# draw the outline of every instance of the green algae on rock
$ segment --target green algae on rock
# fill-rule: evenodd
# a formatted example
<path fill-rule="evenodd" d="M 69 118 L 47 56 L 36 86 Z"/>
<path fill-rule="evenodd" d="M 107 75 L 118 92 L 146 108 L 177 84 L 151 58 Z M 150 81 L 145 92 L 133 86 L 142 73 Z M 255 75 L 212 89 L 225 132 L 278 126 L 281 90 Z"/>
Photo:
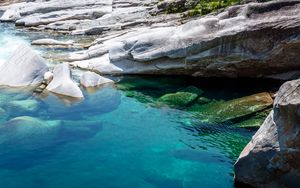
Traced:
<path fill-rule="evenodd" d="M 191 104 L 197 99 L 198 95 L 194 93 L 186 92 L 178 92 L 174 93 L 166 94 L 159 98 L 158 101 L 164 103 L 173 107 L 185 107 Z"/>
<path fill-rule="evenodd" d="M 272 110 L 271 107 L 261 112 L 255 113 L 254 115 L 247 119 L 243 121 L 241 121 L 235 124 L 234 127 L 243 128 L 252 129 L 256 129 L 260 127 L 263 123 L 270 112 Z"/>
<path fill-rule="evenodd" d="M 244 97 L 223 102 L 218 101 L 203 105 L 199 106 L 196 108 L 191 108 L 190 111 L 196 111 L 195 113 L 198 118 L 204 121 L 215 123 L 223 123 L 228 121 L 232 121 L 239 118 L 258 112 L 270 107 L 273 103 L 273 100 L 268 92 L 264 92 Z"/>

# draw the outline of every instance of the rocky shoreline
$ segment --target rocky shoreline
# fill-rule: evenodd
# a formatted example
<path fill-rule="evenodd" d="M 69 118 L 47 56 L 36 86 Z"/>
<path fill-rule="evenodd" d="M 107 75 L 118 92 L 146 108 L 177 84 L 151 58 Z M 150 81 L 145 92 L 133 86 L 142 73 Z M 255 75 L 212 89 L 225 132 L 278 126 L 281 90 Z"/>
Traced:
<path fill-rule="evenodd" d="M 216 77 L 239 78 L 243 77 L 258 78 L 270 78 L 282 80 L 290 80 L 299 78 L 300 74 L 299 56 L 300 46 L 300 0 L 282 0 L 263 3 L 251 3 L 233 6 L 217 13 L 212 13 L 206 16 L 189 18 L 183 17 L 181 13 L 167 14 L 158 10 L 158 2 L 150 0 L 145 1 L 139 0 L 124 1 L 120 0 L 112 0 L 98 1 L 94 0 L 76 1 L 66 1 L 52 0 L 48 1 L 22 2 L 0 8 L 5 11 L 0 20 L 4 22 L 14 22 L 17 26 L 37 31 L 44 31 L 57 34 L 82 36 L 91 35 L 97 39 L 88 44 L 75 41 L 54 40 L 54 38 L 42 38 L 30 42 L 33 45 L 72 48 L 76 51 L 54 54 L 46 60 L 23 43 L 10 60 L 3 64 L 0 68 L 0 85 L 15 87 L 25 87 L 32 86 L 58 94 L 76 98 L 84 98 L 80 85 L 85 88 L 96 87 L 106 84 L 113 84 L 113 80 L 103 77 L 107 75 L 169 75 L 203 77 Z M 300 167 L 297 161 L 299 157 L 298 130 L 298 80 L 294 80 L 283 85 L 277 94 L 272 111 L 254 137 L 241 154 L 235 165 L 235 177 L 238 182 L 257 187 L 292 187 L 299 185 Z M 261 93 L 245 99 L 233 100 L 223 105 L 210 106 L 212 112 L 217 113 L 222 120 L 229 120 L 264 110 L 272 105 L 273 100 L 269 93 Z M 158 100 L 162 103 L 170 105 L 188 106 L 193 102 L 200 100 L 201 94 L 197 91 L 191 89 L 164 95 Z M 235 114 L 228 119 L 228 114 L 240 105 L 247 101 L 245 105 L 250 111 L 245 110 L 242 114 Z M 73 70 L 81 70 L 80 81 L 72 79 Z M 47 61 L 60 62 L 48 68 Z M 183 101 L 177 100 L 183 98 L 188 99 Z M 74 46 L 82 47 L 77 50 Z"/>

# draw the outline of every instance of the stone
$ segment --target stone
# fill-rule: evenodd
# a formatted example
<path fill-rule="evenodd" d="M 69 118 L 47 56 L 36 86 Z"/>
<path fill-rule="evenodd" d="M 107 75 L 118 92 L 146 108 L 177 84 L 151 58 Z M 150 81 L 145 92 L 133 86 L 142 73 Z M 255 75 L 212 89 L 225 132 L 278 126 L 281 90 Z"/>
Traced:
<path fill-rule="evenodd" d="M 78 86 L 71 78 L 71 73 L 69 65 L 66 63 L 61 63 L 63 64 L 56 65 L 53 71 L 53 79 L 49 84 L 46 89 L 54 93 L 66 96 L 77 98 L 84 98 L 83 94 L 79 87 Z"/>
<path fill-rule="evenodd" d="M 49 84 L 53 79 L 53 73 L 49 71 L 45 73 L 44 76 L 44 81 L 47 83 L 45 84 Z"/>
<path fill-rule="evenodd" d="M 71 53 L 67 59 L 70 61 L 85 61 L 85 67 L 90 70 L 95 70 L 96 65 L 98 72 L 105 74 L 150 74 L 173 75 L 189 75 L 205 77 L 258 77 L 281 74 L 295 70 L 300 69 L 298 52 L 300 48 L 299 36 L 300 20 L 300 1 L 286 0 L 288 1 L 274 1 L 263 3 L 252 3 L 244 5 L 233 6 L 228 8 L 219 14 L 211 14 L 204 17 L 193 20 L 178 26 L 147 28 L 142 28 L 105 41 L 79 53 Z M 101 64 L 96 59 L 100 58 L 104 59 L 108 57 L 105 68 L 97 65 Z"/>
<path fill-rule="evenodd" d="M 27 99 L 25 100 L 20 100 L 12 101 L 8 103 L 9 108 L 11 108 L 11 110 L 24 112 L 34 112 L 38 110 L 39 104 L 36 100 L 32 99 Z"/>
<path fill-rule="evenodd" d="M 93 72 L 88 71 L 84 73 L 83 73 L 80 79 L 80 84 L 84 87 L 95 87 L 103 85 L 112 84 L 114 83 L 114 81 L 110 79 L 103 77 Z"/>
<path fill-rule="evenodd" d="M 75 43 L 72 41 L 60 41 L 52 39 L 37 39 L 39 40 L 35 40 L 30 43 L 33 45 L 52 45 L 67 46 L 71 46 Z"/>
<path fill-rule="evenodd" d="M 197 104 L 201 104 L 199 105 L 210 103 L 211 101 L 211 100 L 205 97 L 199 97 L 197 100 Z"/>
<path fill-rule="evenodd" d="M 265 92 L 231 100 L 223 102 L 221 101 L 217 101 L 202 105 L 195 109 L 191 109 L 192 111 L 196 111 L 197 116 L 200 120 L 205 121 L 212 123 L 222 123 L 230 121 L 234 121 L 237 119 L 247 116 L 252 115 L 256 113 L 264 110 L 268 108 L 273 105 L 273 100 L 269 93 Z"/>
<path fill-rule="evenodd" d="M 174 93 L 166 94 L 159 98 L 158 101 L 174 107 L 185 107 L 193 103 L 197 99 L 198 95 L 194 93 L 186 92 L 178 92 Z"/>
<path fill-rule="evenodd" d="M 255 187 L 276 188 L 291 188 L 299 186 L 300 182 L 300 164 L 299 160 L 300 156 L 300 119 L 299 115 L 300 99 L 300 80 L 293 80 L 282 85 L 274 102 L 273 110 L 272 111 L 240 155 L 234 166 L 236 184 L 241 183 Z"/>
<path fill-rule="evenodd" d="M 48 68 L 46 64 L 46 61 L 27 45 L 25 44 L 21 44 L 14 53 L 10 59 L 0 66 L 0 85 L 8 86 L 13 87 L 20 87 L 31 86 L 40 84 L 43 80 L 44 73 L 48 71 Z"/>

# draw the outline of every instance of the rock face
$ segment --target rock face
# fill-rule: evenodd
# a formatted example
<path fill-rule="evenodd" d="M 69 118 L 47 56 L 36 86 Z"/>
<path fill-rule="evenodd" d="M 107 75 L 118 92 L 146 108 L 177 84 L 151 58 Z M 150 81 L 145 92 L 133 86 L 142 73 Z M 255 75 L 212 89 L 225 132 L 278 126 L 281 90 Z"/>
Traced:
<path fill-rule="evenodd" d="M 300 101 L 299 97 L 300 93 L 300 80 L 296 80 L 287 82 L 281 87 L 275 100 L 273 110 L 269 115 L 261 127 L 243 151 L 240 156 L 235 165 L 235 177 L 236 181 L 256 187 L 289 188 L 299 187 L 300 183 L 300 164 L 299 160 L 300 156 L 300 118 L 299 113 L 300 105 Z"/>
<path fill-rule="evenodd" d="M 298 53 L 300 49 L 299 35 L 300 25 L 300 0 L 282 0 L 263 3 L 252 3 L 230 7 L 218 14 L 214 13 L 198 19 L 183 20 L 179 14 L 153 14 L 156 1 L 152 0 L 143 1 L 139 0 L 130 0 L 125 2 L 116 0 L 97 1 L 93 0 L 83 1 L 64 1 L 52 0 L 42 3 L 32 2 L 11 5 L 0 19 L 7 21 L 14 21 L 19 25 L 41 29 L 46 29 L 73 34 L 100 35 L 90 46 L 88 50 L 71 53 L 67 58 L 54 58 L 70 62 L 78 67 L 103 74 L 151 74 L 174 75 L 189 75 L 207 77 L 268 77 L 286 79 L 299 75 L 299 66 L 300 57 Z M 175 1 L 185 3 L 186 1 Z"/>
<path fill-rule="evenodd" d="M 83 98 L 83 95 L 80 89 L 76 83 L 71 79 L 71 74 L 69 65 L 65 63 L 64 63 L 56 66 L 53 71 L 53 79 L 47 87 L 46 89 L 54 93 L 63 95 L 71 97 L 79 98 Z"/>
<path fill-rule="evenodd" d="M 181 26 L 146 29 L 137 32 L 129 33 L 119 37 L 105 41 L 101 44 L 95 45 L 85 52 L 75 53 L 71 54 L 68 61 L 77 61 L 78 67 L 99 67 L 96 59 L 109 53 L 109 62 L 114 69 L 98 68 L 97 72 L 111 74 L 111 73 L 128 74 L 167 74 L 188 75 L 210 77 L 259 77 L 292 71 L 300 67 L 298 63 L 300 59 L 298 52 L 300 49 L 299 34 L 300 24 L 300 1 L 276 1 L 265 3 L 253 3 L 241 6 L 230 7 L 225 11 L 217 15 L 210 15 L 187 23 Z M 78 62 L 78 60 L 86 60 L 83 62 Z"/>
<path fill-rule="evenodd" d="M 84 73 L 83 74 L 81 77 L 80 81 L 81 85 L 87 88 L 88 87 L 95 87 L 107 84 L 112 84 L 115 82 L 110 79 L 103 77 L 95 73 L 89 71 Z"/>
<path fill-rule="evenodd" d="M 48 68 L 46 64 L 46 61 L 28 46 L 25 44 L 21 44 L 17 49 L 9 60 L 0 66 L 0 85 L 3 85 L 13 87 L 21 87 L 33 85 L 36 85 L 42 82 L 43 80 L 44 73 L 48 71 Z"/>

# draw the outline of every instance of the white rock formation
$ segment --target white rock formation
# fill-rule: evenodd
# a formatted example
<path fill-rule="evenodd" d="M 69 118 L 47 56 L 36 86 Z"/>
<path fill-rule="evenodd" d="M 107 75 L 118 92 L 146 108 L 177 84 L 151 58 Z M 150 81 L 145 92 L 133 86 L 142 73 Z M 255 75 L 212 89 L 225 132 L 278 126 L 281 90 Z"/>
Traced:
<path fill-rule="evenodd" d="M 41 57 L 33 50 L 29 46 L 25 44 L 20 44 L 20 45 L 9 60 L 0 66 L 0 85 L 3 85 L 13 87 L 21 87 L 33 85 L 37 85 L 43 81 L 44 73 L 48 71 L 48 68 L 46 64 L 46 60 Z"/>
<path fill-rule="evenodd" d="M 72 45 L 75 43 L 72 41 L 60 41 L 52 39 L 48 39 L 48 38 L 46 39 L 41 39 L 35 40 L 30 43 L 33 45 L 54 45 L 67 46 Z"/>
<path fill-rule="evenodd" d="M 53 71 L 53 79 L 50 83 L 46 88 L 48 90 L 54 93 L 66 96 L 77 98 L 82 98 L 84 97 L 82 92 L 78 86 L 71 78 L 71 73 L 69 65 L 67 63 L 63 63 L 63 64 L 56 65 Z"/>
<path fill-rule="evenodd" d="M 113 84 L 114 82 L 113 80 L 103 77 L 93 72 L 88 71 L 88 72 L 83 73 L 80 80 L 81 85 L 87 88 L 88 87 L 94 87 L 103 85 L 108 84 Z"/>

